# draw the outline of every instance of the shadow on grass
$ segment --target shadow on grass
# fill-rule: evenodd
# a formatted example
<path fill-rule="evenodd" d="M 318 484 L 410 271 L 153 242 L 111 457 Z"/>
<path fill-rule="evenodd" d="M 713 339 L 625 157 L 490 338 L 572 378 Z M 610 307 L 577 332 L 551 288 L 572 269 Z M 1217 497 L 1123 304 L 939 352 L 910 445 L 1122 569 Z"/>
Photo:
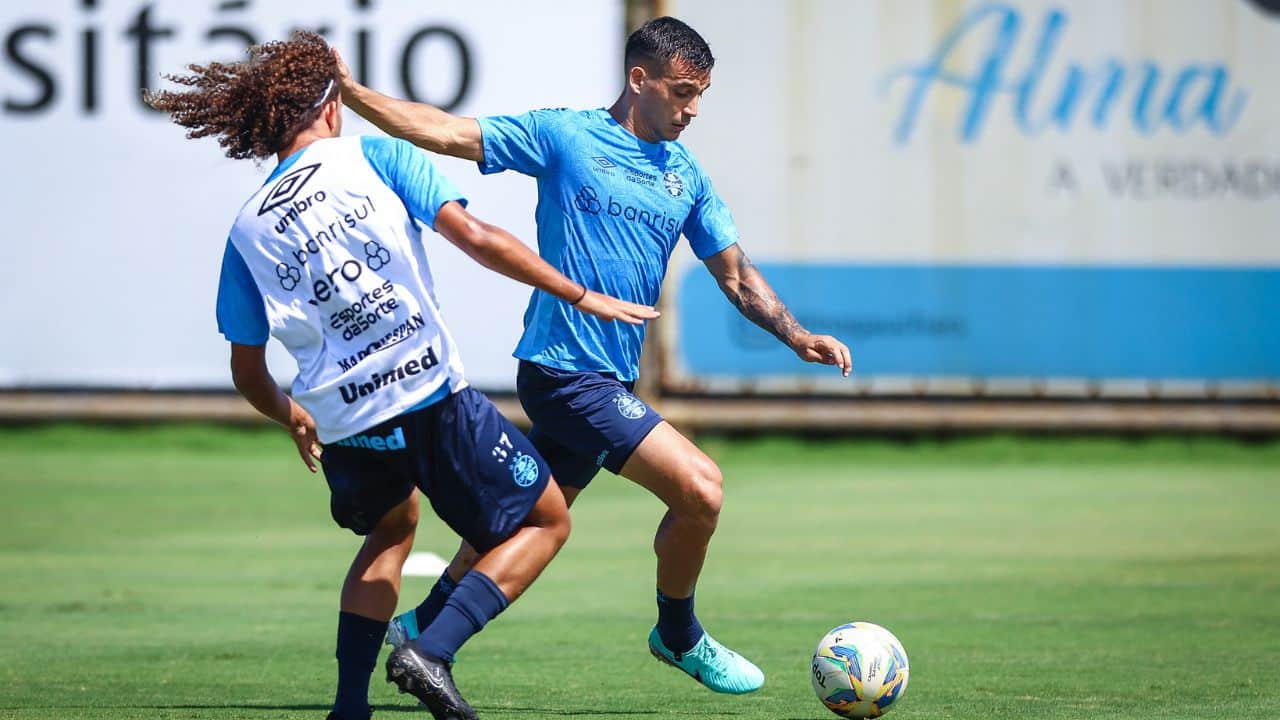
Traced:
<path fill-rule="evenodd" d="M 572 717 L 595 717 L 643 715 L 659 715 L 663 713 L 652 710 L 639 710 L 617 711 L 588 709 L 558 709 L 515 707 L 487 708 L 476 706 L 477 711 L 486 711 L 490 713 L 510 713 L 535 714 Z"/>
<path fill-rule="evenodd" d="M 254 704 L 250 703 L 228 704 L 211 704 L 120 705 L 67 705 L 4 707 L 0 709 L 11 710 L 59 710 L 63 709 L 108 710 L 251 710 L 274 711 L 311 711 L 327 713 L 333 708 L 330 704 Z M 477 710 L 490 714 L 501 713 L 533 714 L 568 717 L 605 717 L 612 716 L 661 715 L 668 714 L 654 710 L 635 710 L 561 709 L 526 707 L 492 707 L 476 706 Z M 392 706 L 380 705 L 375 707 L 376 713 L 423 713 L 425 708 L 415 705 L 398 705 Z M 717 717 L 740 714 L 718 712 L 710 714 Z M 687 717 L 688 713 L 680 712 L 679 717 Z"/>
<path fill-rule="evenodd" d="M 488 713 L 537 714 L 554 716 L 579 717 L 640 716 L 663 716 L 684 718 L 693 717 L 731 717 L 741 715 L 741 713 L 732 711 L 692 712 L 685 710 L 662 711 L 658 710 L 611 710 L 589 709 L 559 709 L 524 707 L 492 707 L 488 708 L 477 705 L 476 710 Z M 802 718 L 796 720 L 812 720 L 812 718 Z"/>
<path fill-rule="evenodd" d="M 38 706 L 32 705 L 17 707 L 0 707 L 4 710 L 158 710 L 251 710 L 274 711 L 311 711 L 327 713 L 332 709 L 332 704 L 254 704 L 250 703 L 228 704 L 211 704 L 109 705 L 100 704 L 88 705 L 59 705 Z M 418 706 L 384 706 L 376 708 L 379 713 L 388 712 L 421 713 L 425 710 Z"/>

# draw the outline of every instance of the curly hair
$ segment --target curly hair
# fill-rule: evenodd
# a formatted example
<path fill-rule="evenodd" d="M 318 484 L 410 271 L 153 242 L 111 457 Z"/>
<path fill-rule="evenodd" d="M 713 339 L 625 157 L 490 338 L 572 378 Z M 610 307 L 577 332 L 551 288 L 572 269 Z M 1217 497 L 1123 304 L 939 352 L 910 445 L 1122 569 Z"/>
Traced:
<path fill-rule="evenodd" d="M 145 92 L 144 99 L 152 107 L 168 114 L 175 123 L 189 129 L 186 136 L 193 139 L 215 135 L 228 157 L 264 159 L 287 148 L 302 130 L 314 123 L 321 113 L 323 104 L 337 95 L 337 65 L 326 41 L 314 32 L 297 31 L 286 41 L 275 41 L 249 47 L 247 60 L 230 64 L 214 62 L 204 66 L 192 64 L 186 68 L 194 74 L 181 76 L 164 75 L 166 79 L 192 90 Z"/>

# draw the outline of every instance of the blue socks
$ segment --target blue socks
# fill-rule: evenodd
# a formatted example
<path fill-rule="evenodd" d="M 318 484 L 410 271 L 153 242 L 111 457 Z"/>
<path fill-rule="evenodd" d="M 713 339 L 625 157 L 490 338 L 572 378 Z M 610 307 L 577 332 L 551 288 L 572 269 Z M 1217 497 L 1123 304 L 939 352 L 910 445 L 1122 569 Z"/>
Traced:
<path fill-rule="evenodd" d="M 658 615 L 657 630 L 664 645 L 675 654 L 683 653 L 692 649 L 705 632 L 694 614 L 694 598 L 692 594 L 687 598 L 672 598 L 665 595 L 659 590 L 657 594 Z"/>
<path fill-rule="evenodd" d="M 420 631 L 430 625 L 436 618 L 444 607 L 448 599 L 458 585 L 447 573 L 443 572 L 422 603 L 414 609 L 417 627 Z"/>
<path fill-rule="evenodd" d="M 368 696 L 370 681 L 389 622 L 375 620 L 347 612 L 339 612 L 336 656 L 338 663 L 338 685 L 333 711 L 346 720 L 367 720 L 371 711 L 368 701 Z"/>
<path fill-rule="evenodd" d="M 484 574 L 473 570 L 460 581 L 435 619 L 428 627 L 422 628 L 416 643 L 418 649 L 436 658 L 452 663 L 456 652 L 464 643 L 507 607 L 508 600 L 494 582 Z"/>

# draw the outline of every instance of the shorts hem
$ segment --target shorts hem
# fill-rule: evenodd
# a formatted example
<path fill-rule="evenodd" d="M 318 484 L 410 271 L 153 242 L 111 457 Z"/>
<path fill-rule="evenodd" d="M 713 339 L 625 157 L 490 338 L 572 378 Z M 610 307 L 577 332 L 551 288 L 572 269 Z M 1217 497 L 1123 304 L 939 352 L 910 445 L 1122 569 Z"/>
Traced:
<path fill-rule="evenodd" d="M 620 454 L 616 461 L 613 457 L 609 457 L 601 467 L 616 475 L 621 475 L 621 470 L 639 446 L 656 427 L 664 421 L 663 417 L 654 411 L 648 425 L 634 435 L 635 441 L 626 449 L 625 454 Z M 611 453 L 612 456 L 618 453 Z"/>
<path fill-rule="evenodd" d="M 551 472 L 543 472 L 537 483 L 525 489 L 532 490 L 532 500 L 527 506 L 522 514 L 509 513 L 508 517 L 516 518 L 510 523 L 509 527 L 505 533 L 500 533 L 485 532 L 483 538 L 467 537 L 476 533 L 466 533 L 458 532 L 459 536 L 480 553 L 484 553 L 495 548 L 513 537 L 521 528 L 525 527 L 529 515 L 545 491 L 550 480 Z"/>

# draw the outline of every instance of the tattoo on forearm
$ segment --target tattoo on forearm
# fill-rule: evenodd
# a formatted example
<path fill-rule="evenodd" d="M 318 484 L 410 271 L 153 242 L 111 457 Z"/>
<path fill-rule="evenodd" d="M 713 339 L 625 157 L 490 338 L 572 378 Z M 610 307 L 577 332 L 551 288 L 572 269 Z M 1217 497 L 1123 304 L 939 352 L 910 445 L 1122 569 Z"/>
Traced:
<path fill-rule="evenodd" d="M 796 335 L 803 333 L 804 329 L 778 297 L 763 276 L 751 262 L 745 253 L 740 253 L 737 264 L 739 282 L 735 288 L 724 287 L 726 295 L 745 317 L 772 334 L 788 346 Z"/>

